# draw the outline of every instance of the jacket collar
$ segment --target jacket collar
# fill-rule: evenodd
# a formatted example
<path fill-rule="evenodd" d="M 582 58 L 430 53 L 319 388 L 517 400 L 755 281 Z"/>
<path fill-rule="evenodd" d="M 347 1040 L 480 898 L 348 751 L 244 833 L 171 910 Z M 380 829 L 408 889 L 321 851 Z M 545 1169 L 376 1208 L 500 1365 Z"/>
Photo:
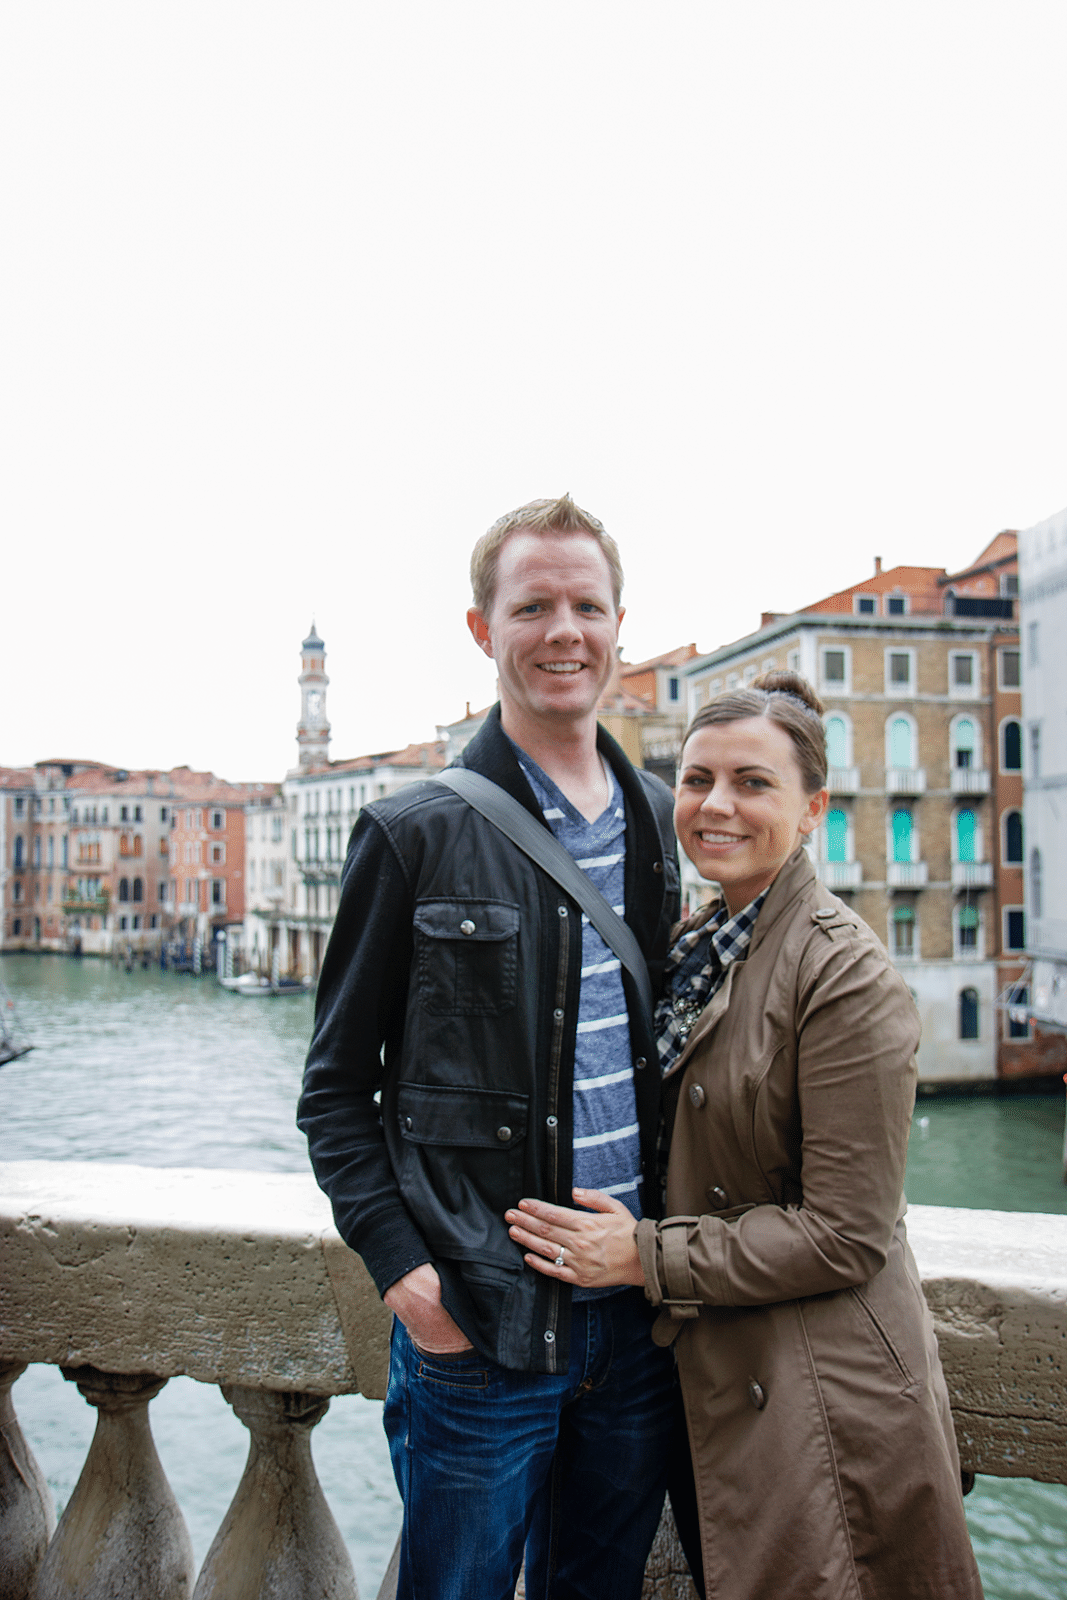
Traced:
<path fill-rule="evenodd" d="M 757 921 L 748 955 L 753 954 L 778 918 L 794 904 L 815 880 L 815 873 L 810 859 L 803 846 L 799 845 L 784 864 L 771 885 Z"/>

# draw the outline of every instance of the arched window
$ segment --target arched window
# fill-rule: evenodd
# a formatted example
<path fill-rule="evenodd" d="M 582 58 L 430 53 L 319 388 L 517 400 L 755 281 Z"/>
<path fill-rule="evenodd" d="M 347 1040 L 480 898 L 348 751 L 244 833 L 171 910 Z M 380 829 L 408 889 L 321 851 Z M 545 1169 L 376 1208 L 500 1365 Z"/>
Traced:
<path fill-rule="evenodd" d="M 893 862 L 912 862 L 912 816 L 909 809 L 899 808 L 892 813 Z"/>
<path fill-rule="evenodd" d="M 14 841 L 14 850 L 13 865 L 16 870 L 21 869 L 24 865 L 24 842 L 22 834 L 16 834 Z"/>
<path fill-rule="evenodd" d="M 965 905 L 960 908 L 958 915 L 958 947 L 961 952 L 972 952 L 977 950 L 979 922 L 979 915 L 976 907 Z"/>
<path fill-rule="evenodd" d="M 1030 862 L 1030 903 L 1029 910 L 1031 917 L 1039 919 L 1043 916 L 1042 903 L 1042 863 L 1040 850 L 1035 848 L 1031 851 Z"/>
<path fill-rule="evenodd" d="M 979 998 L 977 990 L 971 987 L 961 990 L 959 997 L 959 1036 L 961 1040 L 979 1039 Z"/>
<path fill-rule="evenodd" d="M 1006 814 L 1004 825 L 1004 837 L 1005 843 L 1004 854 L 1005 864 L 1022 866 L 1024 862 L 1023 823 L 1022 813 L 1014 809 Z"/>
<path fill-rule="evenodd" d="M 34 838 L 33 855 L 33 864 L 35 868 L 39 868 L 41 863 L 41 837 L 38 833 Z"/>
<path fill-rule="evenodd" d="M 841 768 L 848 766 L 847 751 L 847 729 L 844 719 L 839 716 L 831 716 L 827 721 L 825 726 L 828 766 Z"/>
<path fill-rule="evenodd" d="M 143 901 L 143 880 L 139 877 L 135 877 L 133 881 L 132 890 L 132 898 L 134 902 L 139 902 Z"/>
<path fill-rule="evenodd" d="M 1022 735 L 1021 724 L 1016 720 L 1009 720 L 1004 723 L 1002 731 L 1002 768 L 1006 771 L 1022 771 Z"/>
<path fill-rule="evenodd" d="M 893 954 L 899 957 L 909 957 L 915 954 L 915 911 L 910 905 L 899 905 L 894 908 L 892 924 L 893 936 Z"/>
<path fill-rule="evenodd" d="M 833 809 L 828 812 L 826 820 L 827 862 L 845 862 L 847 858 L 847 816 L 843 810 Z"/>
<path fill-rule="evenodd" d="M 969 768 L 975 765 L 975 724 L 968 718 L 961 718 L 956 723 L 953 730 L 954 764 L 956 768 Z"/>
<path fill-rule="evenodd" d="M 889 737 L 889 765 L 894 768 L 907 769 L 913 768 L 913 741 L 911 724 L 905 717 L 896 717 L 891 723 Z"/>
<path fill-rule="evenodd" d="M 963 809 L 958 812 L 956 818 L 956 832 L 957 860 L 962 863 L 976 861 L 976 817 L 973 810 Z"/>
<path fill-rule="evenodd" d="M 130 895 L 130 889 L 129 880 L 124 877 L 119 880 L 119 901 L 124 903 L 129 901 Z"/>

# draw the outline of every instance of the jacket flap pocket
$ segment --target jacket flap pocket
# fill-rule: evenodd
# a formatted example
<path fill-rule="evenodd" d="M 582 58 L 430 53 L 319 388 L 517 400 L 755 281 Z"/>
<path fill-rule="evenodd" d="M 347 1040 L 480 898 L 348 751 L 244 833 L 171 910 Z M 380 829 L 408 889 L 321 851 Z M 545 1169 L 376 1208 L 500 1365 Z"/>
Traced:
<path fill-rule="evenodd" d="M 448 1145 L 504 1151 L 512 1147 L 526 1135 L 528 1095 L 465 1087 L 405 1084 L 398 1091 L 398 1109 L 401 1137 L 409 1141 L 426 1145 Z"/>
<path fill-rule="evenodd" d="M 435 939 L 466 941 L 499 941 L 513 936 L 519 929 L 519 908 L 517 904 L 483 899 L 425 899 L 415 904 L 414 925 L 422 934 Z"/>

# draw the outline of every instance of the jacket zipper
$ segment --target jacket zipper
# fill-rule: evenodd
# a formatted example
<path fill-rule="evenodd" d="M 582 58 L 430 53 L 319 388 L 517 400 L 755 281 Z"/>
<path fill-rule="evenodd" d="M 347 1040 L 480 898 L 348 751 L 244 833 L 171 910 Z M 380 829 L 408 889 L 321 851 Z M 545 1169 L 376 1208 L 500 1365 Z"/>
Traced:
<path fill-rule="evenodd" d="M 569 958 L 570 908 L 560 902 L 559 908 L 560 936 L 554 1011 L 549 1064 L 548 1101 L 549 1120 L 547 1126 L 550 1189 L 552 1202 L 560 1205 L 559 1190 L 559 1082 L 566 1011 L 565 1007 Z M 553 1338 L 547 1341 L 548 1368 L 553 1374 L 557 1369 L 556 1344 L 559 1316 L 559 1286 L 554 1281 L 550 1287 L 548 1317 L 546 1331 L 553 1333 Z"/>

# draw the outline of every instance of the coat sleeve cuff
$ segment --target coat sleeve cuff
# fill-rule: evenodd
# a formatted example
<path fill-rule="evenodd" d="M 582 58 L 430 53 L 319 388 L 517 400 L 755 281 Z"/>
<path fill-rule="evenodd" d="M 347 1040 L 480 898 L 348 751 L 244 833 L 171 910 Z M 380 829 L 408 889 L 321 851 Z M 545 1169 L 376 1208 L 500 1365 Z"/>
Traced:
<path fill-rule="evenodd" d="M 645 1296 L 653 1306 L 661 1306 L 663 1299 L 663 1290 L 659 1275 L 659 1247 L 656 1223 L 652 1219 L 644 1218 L 638 1221 L 635 1231 L 635 1237 L 645 1281 Z"/>

